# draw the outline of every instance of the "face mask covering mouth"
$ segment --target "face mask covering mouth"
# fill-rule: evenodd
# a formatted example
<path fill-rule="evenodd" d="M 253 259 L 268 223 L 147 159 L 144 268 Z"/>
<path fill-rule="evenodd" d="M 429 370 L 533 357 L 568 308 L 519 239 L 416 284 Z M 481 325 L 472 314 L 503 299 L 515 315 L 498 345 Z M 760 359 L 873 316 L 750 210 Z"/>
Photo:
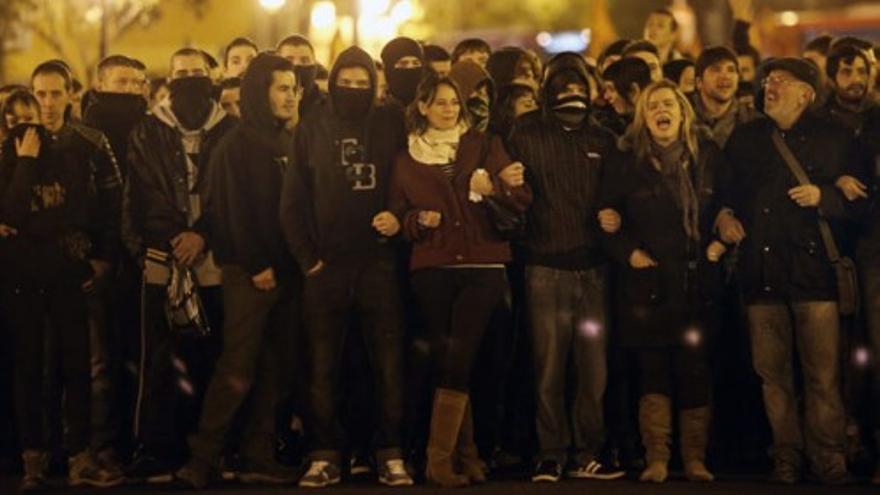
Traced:
<path fill-rule="evenodd" d="M 304 65 L 294 66 L 294 71 L 296 76 L 297 84 L 302 87 L 304 92 L 307 93 L 311 90 L 315 83 L 317 75 L 317 65 L 313 64 L 311 65 Z"/>
<path fill-rule="evenodd" d="M 409 68 L 407 69 L 393 69 L 387 72 L 387 80 L 389 92 L 395 97 L 405 104 L 410 104 L 415 99 L 418 86 L 423 76 L 424 72 L 422 68 Z"/>
<path fill-rule="evenodd" d="M 213 96 L 213 86 L 211 80 L 207 77 L 188 77 L 172 80 L 169 85 L 172 110 L 182 126 L 190 131 L 200 128 L 205 122 L 214 103 Z"/>
<path fill-rule="evenodd" d="M 136 94 L 110 93 L 99 92 L 95 94 L 95 100 L 86 111 L 85 120 L 107 133 L 114 132 L 127 135 L 140 120 L 146 115 L 147 103 L 143 96 Z"/>
<path fill-rule="evenodd" d="M 487 99 L 481 96 L 475 96 L 468 99 L 466 103 L 467 108 L 472 118 L 472 123 L 474 128 L 485 133 L 489 123 L 490 107 Z"/>
<path fill-rule="evenodd" d="M 552 109 L 554 117 L 565 127 L 572 128 L 579 127 L 583 122 L 586 117 L 588 110 L 588 101 L 585 96 L 576 95 L 572 95 L 558 99 Z"/>
<path fill-rule="evenodd" d="M 374 93 L 372 89 L 353 88 L 343 87 L 335 87 L 332 94 L 333 100 L 333 105 L 338 116 L 345 120 L 352 121 L 356 121 L 364 119 L 371 109 L 374 97 Z"/>

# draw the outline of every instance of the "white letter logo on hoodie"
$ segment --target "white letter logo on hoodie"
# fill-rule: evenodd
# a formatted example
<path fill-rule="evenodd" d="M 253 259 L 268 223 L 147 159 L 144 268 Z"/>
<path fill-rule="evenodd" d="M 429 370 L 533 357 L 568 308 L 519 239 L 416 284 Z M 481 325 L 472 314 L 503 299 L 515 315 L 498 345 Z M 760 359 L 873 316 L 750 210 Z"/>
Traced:
<path fill-rule="evenodd" d="M 345 170 L 346 177 L 352 185 L 352 190 L 356 191 L 373 190 L 376 186 L 376 168 L 374 164 L 364 163 L 364 150 L 357 138 L 349 138 L 341 140 L 341 162 Z"/>

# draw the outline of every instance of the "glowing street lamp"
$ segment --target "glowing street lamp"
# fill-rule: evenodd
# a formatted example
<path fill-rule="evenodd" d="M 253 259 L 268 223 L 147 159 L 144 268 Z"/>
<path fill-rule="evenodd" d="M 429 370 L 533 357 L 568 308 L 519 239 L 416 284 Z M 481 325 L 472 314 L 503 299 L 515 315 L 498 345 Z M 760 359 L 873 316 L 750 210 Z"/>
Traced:
<path fill-rule="evenodd" d="M 336 22 L 336 9 L 335 4 L 331 1 L 319 1 L 313 5 L 311 12 L 310 18 L 312 26 L 317 29 L 332 29 Z"/>
<path fill-rule="evenodd" d="M 271 13 L 277 11 L 286 5 L 286 0 L 258 0 L 262 8 Z"/>

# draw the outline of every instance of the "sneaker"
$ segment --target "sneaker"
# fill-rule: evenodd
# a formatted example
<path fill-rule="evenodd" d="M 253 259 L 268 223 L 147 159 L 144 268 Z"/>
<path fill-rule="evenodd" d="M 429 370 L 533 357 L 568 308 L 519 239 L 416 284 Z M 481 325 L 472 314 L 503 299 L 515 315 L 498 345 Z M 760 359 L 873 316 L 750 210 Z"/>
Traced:
<path fill-rule="evenodd" d="M 616 467 L 606 466 L 593 458 L 582 465 L 573 467 L 566 472 L 567 476 L 571 478 L 584 479 L 611 480 L 618 479 L 625 476 L 625 471 Z"/>
<path fill-rule="evenodd" d="M 560 480 L 562 473 L 562 468 L 558 462 L 551 460 L 545 460 L 538 463 L 531 478 L 532 482 L 550 482 L 554 483 Z"/>
<path fill-rule="evenodd" d="M 206 462 L 193 458 L 181 468 L 175 472 L 174 477 L 181 485 L 187 488 L 199 490 L 204 489 L 210 481 L 213 473 L 210 465 Z"/>
<path fill-rule="evenodd" d="M 121 485 L 125 480 L 120 471 L 116 470 L 111 471 L 99 465 L 89 451 L 86 450 L 70 458 L 69 457 L 68 480 L 68 484 L 73 487 L 84 486 L 88 486 L 104 488 Z"/>
<path fill-rule="evenodd" d="M 372 473 L 373 469 L 369 460 L 368 457 L 358 454 L 353 454 L 350 460 L 350 475 L 354 477 L 368 475 Z"/>
<path fill-rule="evenodd" d="M 410 486 L 414 484 L 413 480 L 405 468 L 404 463 L 402 459 L 392 459 L 385 462 L 379 469 L 379 482 L 388 486 Z"/>
<path fill-rule="evenodd" d="M 133 458 L 131 463 L 125 468 L 125 475 L 131 482 L 154 484 L 171 483 L 174 479 L 174 470 L 166 463 L 142 450 L 138 450 Z"/>
<path fill-rule="evenodd" d="M 337 484 L 341 481 L 341 474 L 338 466 L 326 461 L 315 460 L 311 462 L 308 470 L 299 481 L 299 486 L 307 488 L 321 488 Z"/>
<path fill-rule="evenodd" d="M 273 460 L 263 461 L 251 461 L 247 463 L 245 469 L 238 473 L 237 477 L 241 482 L 249 484 L 289 484 L 297 481 L 296 471 Z"/>
<path fill-rule="evenodd" d="M 48 456 L 43 452 L 32 450 L 27 450 L 22 455 L 24 473 L 20 485 L 20 492 L 41 490 L 46 487 L 46 475 L 48 468 Z"/>

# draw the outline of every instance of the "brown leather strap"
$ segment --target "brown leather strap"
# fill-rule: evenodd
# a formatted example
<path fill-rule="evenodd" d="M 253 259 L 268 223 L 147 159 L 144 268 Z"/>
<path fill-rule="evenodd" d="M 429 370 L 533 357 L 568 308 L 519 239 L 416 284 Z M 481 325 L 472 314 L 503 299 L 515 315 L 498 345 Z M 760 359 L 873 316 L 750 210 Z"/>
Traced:
<path fill-rule="evenodd" d="M 811 181 L 799 162 L 783 139 L 778 129 L 773 129 L 771 136 L 774 146 L 781 156 L 791 172 L 801 185 L 810 185 Z M 837 263 L 840 259 L 840 254 L 828 221 L 825 219 L 821 209 L 818 209 L 818 221 L 820 233 L 827 253 L 829 258 L 832 263 Z"/>

